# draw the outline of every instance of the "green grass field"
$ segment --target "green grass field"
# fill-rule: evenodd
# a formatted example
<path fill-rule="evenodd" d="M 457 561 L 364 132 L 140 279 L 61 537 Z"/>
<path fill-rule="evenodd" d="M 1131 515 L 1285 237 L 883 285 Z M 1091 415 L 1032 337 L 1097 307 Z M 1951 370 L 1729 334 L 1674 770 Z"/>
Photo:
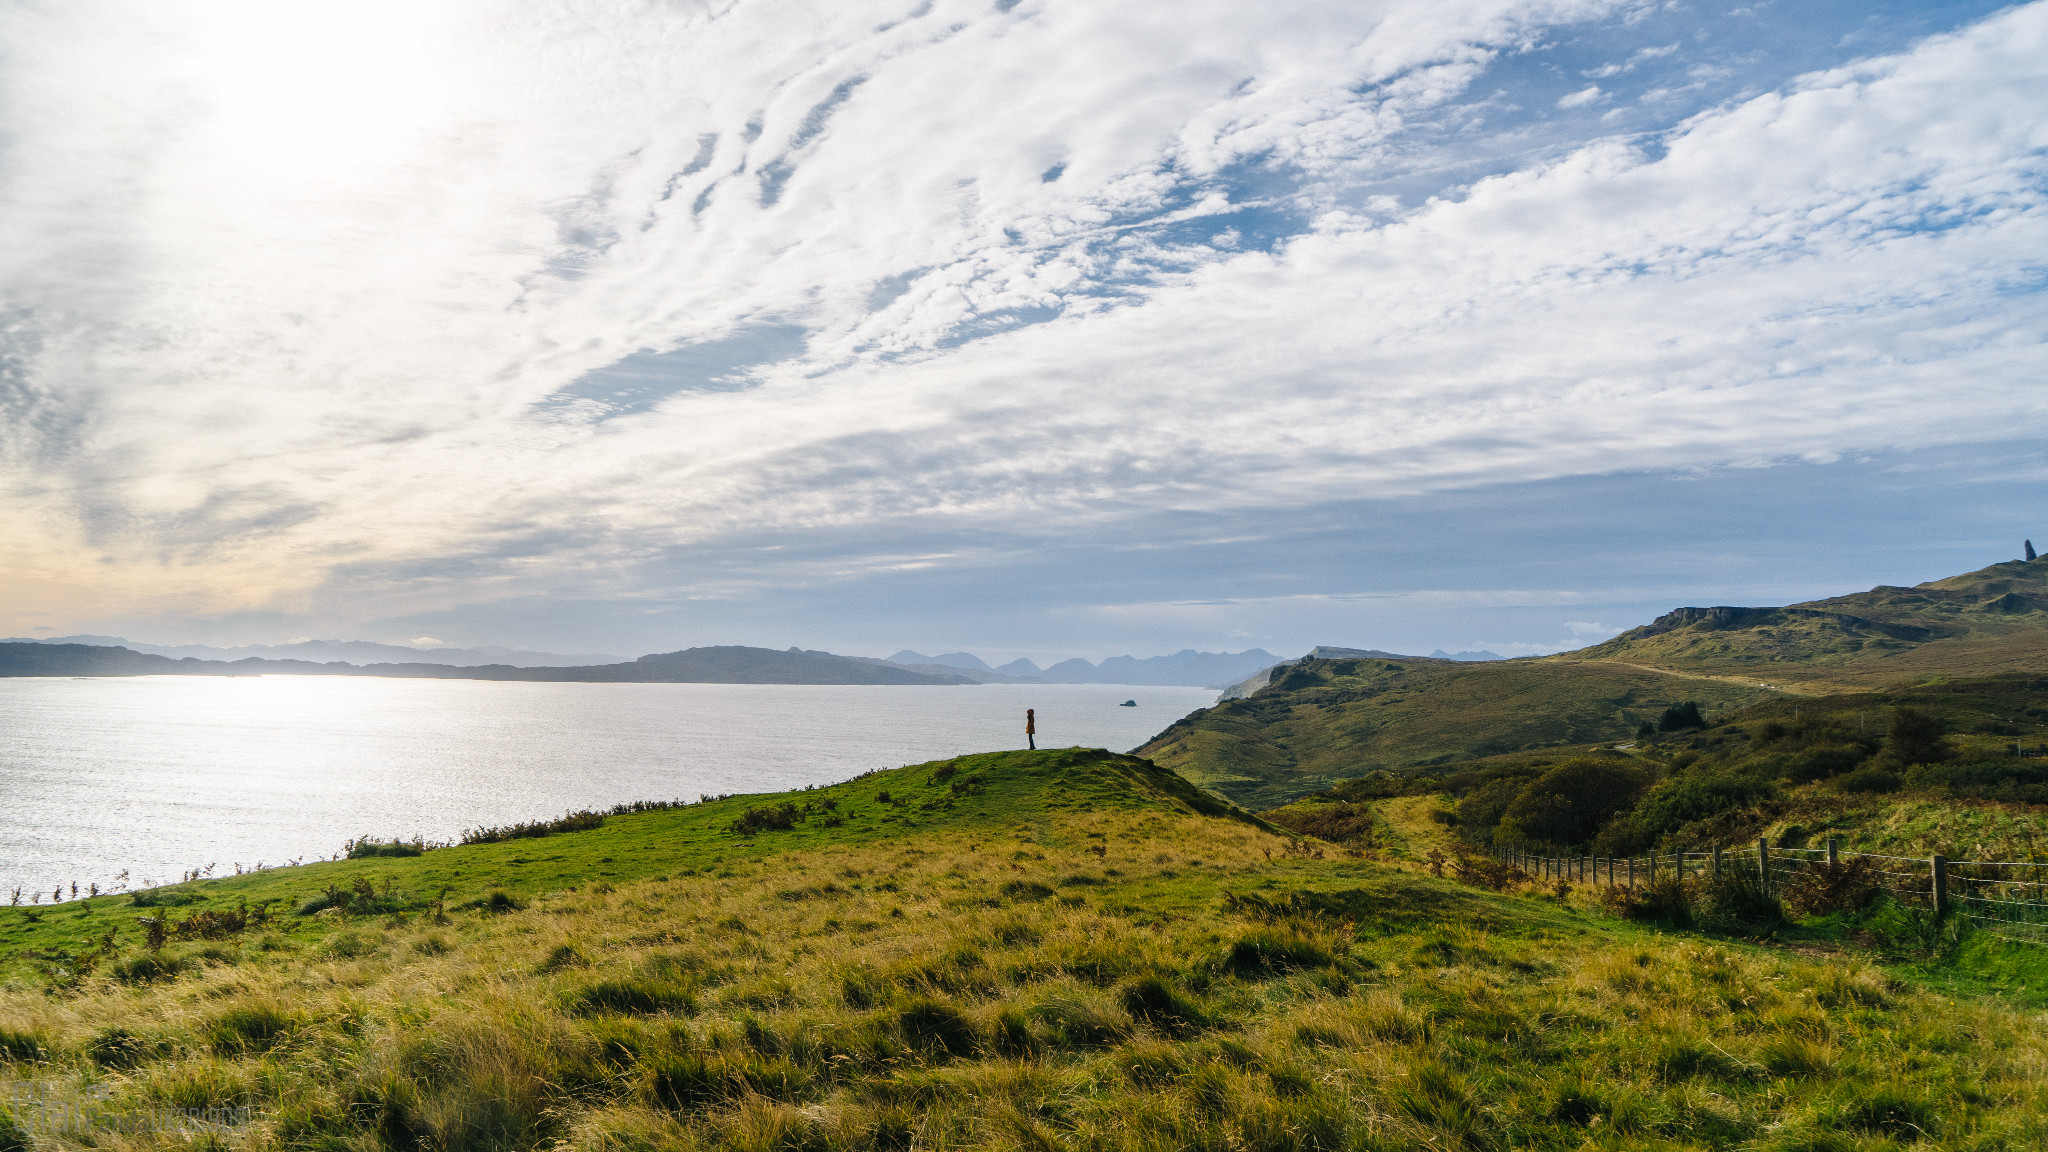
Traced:
<path fill-rule="evenodd" d="M 1139 760 L 1074 750 L 978 756 L 879 773 L 832 788 L 609 818 L 601 829 L 396 858 L 342 861 L 180 886 L 159 903 L 0 909 L 11 966 L 0 1005 L 0 1101 L 11 1101 L 0 1147 L 392 1149 L 1000 1149 L 2031 1148 L 2048 1136 L 2043 1042 L 2024 986 L 2029 962 L 1997 947 L 1959 962 L 1880 965 L 1819 933 L 1805 951 L 1620 922 L 1573 893 L 1490 892 L 1283 835 Z M 270 921 L 150 950 L 140 920 L 186 894 L 169 921 L 269 900 Z M 360 880 L 371 896 L 313 911 Z"/>

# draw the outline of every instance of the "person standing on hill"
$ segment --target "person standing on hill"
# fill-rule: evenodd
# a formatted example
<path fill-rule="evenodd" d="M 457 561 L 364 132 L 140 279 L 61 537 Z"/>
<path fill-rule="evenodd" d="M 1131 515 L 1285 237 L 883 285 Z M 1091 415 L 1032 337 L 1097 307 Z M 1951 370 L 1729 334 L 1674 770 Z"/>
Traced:
<path fill-rule="evenodd" d="M 1027 708 L 1025 728 L 1029 750 L 1035 750 L 1035 710 Z"/>

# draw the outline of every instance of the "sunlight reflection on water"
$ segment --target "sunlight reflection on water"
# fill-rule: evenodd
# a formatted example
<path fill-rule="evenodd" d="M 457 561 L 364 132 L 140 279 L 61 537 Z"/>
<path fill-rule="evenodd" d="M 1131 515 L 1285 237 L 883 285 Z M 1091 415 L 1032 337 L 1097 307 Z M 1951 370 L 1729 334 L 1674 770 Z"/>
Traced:
<path fill-rule="evenodd" d="M 453 838 L 463 829 L 636 800 L 781 790 L 837 781 L 865 771 L 970 752 L 1022 746 L 1022 710 L 1036 708 L 1040 745 L 1132 748 L 1216 696 L 1206 689 L 1087 685 L 845 686 L 518 683 L 284 676 L 0 680 L 0 886 L 38 888 L 108 881 L 125 868 L 134 884 L 173 881 L 186 869 L 325 857 L 353 835 Z"/>

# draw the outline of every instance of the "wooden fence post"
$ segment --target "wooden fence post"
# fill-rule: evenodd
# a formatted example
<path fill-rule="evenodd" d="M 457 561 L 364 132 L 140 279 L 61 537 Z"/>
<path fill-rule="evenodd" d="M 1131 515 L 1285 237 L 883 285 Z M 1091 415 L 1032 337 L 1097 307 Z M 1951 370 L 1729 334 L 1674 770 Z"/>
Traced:
<path fill-rule="evenodd" d="M 1937 917 L 1945 917 L 1949 910 L 1947 886 L 1947 859 L 1940 855 L 1935 855 L 1930 860 L 1932 876 L 1932 895 L 1934 907 Z"/>
<path fill-rule="evenodd" d="M 1831 870 L 1839 866 L 1838 849 L 1839 839 L 1831 836 L 1826 839 L 1826 857 L 1828 866 Z"/>
<path fill-rule="evenodd" d="M 1712 878 L 1717 884 L 1722 878 L 1722 849 L 1717 843 L 1712 850 Z"/>
<path fill-rule="evenodd" d="M 1650 887 L 1654 888 L 1657 882 L 1657 862 L 1658 858 L 1654 850 L 1647 858 L 1648 875 L 1647 882 Z"/>
<path fill-rule="evenodd" d="M 1760 877 L 1760 883 L 1767 890 L 1771 887 L 1771 882 L 1769 848 L 1767 838 L 1759 837 L 1758 842 Z"/>
<path fill-rule="evenodd" d="M 1633 856 L 1627 858 L 1626 873 L 1627 886 L 1632 892 L 1635 887 L 1635 864 Z"/>

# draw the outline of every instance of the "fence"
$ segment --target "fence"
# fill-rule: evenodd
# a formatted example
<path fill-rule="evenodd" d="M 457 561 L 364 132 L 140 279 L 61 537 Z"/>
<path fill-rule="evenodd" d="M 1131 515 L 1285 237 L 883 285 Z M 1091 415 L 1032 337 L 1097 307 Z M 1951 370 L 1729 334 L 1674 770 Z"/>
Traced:
<path fill-rule="evenodd" d="M 1754 849 L 1690 851 L 1630 858 L 1541 856 L 1500 847 L 1489 850 L 1494 859 L 1539 879 L 1633 888 L 1667 879 L 1719 878 L 1727 869 L 1745 869 L 1772 889 L 1784 886 L 1801 872 L 1823 865 L 1832 869 L 1852 860 L 1866 861 L 1877 885 L 1900 902 L 1932 908 L 1938 916 L 1960 915 L 1982 929 L 2009 939 L 2048 944 L 2048 861 L 2007 862 L 1953 861 L 1943 856 L 1909 857 L 1841 851 L 1838 840 L 1831 837 L 1823 848 L 1774 848 L 1761 838 Z"/>

